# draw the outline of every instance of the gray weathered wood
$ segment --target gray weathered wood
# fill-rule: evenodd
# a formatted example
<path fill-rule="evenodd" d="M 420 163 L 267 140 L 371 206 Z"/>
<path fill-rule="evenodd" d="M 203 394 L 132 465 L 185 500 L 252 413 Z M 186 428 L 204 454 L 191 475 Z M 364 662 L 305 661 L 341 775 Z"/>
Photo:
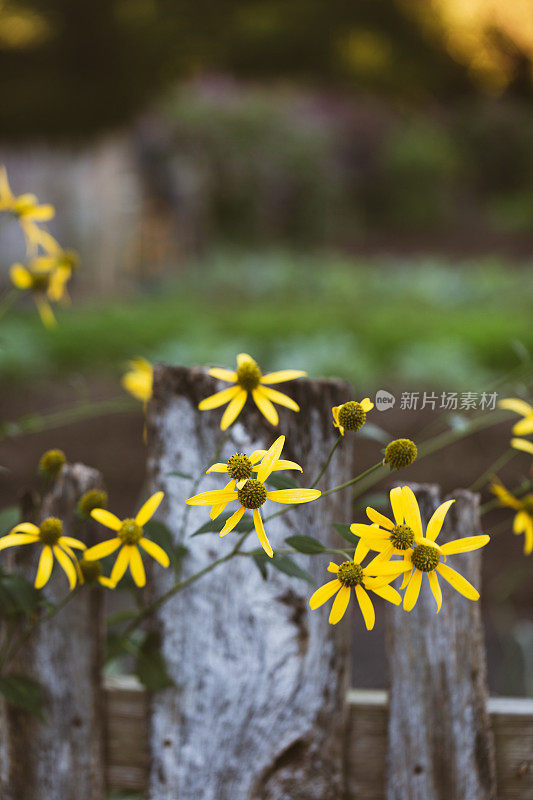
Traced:
<path fill-rule="evenodd" d="M 151 701 L 149 797 L 153 800 L 282 800 L 339 800 L 343 785 L 342 749 L 344 720 L 346 634 L 329 626 L 326 612 L 309 611 L 310 585 L 273 570 L 265 583 L 251 560 L 241 557 L 223 565 L 162 607 L 157 616 L 167 667 L 178 688 L 158 692 Z M 201 371 L 159 366 L 155 372 L 154 395 L 148 414 L 150 489 L 163 489 L 167 494 L 159 516 L 171 529 L 174 541 L 190 548 L 183 566 L 184 578 L 231 550 L 237 534 L 189 536 L 209 518 L 209 509 L 194 507 L 186 512 L 185 499 L 196 491 L 223 487 L 224 477 L 204 476 L 196 490 L 191 481 L 169 474 L 177 470 L 196 476 L 207 468 L 223 436 L 219 429 L 220 412 L 199 412 L 196 404 L 222 386 Z M 231 429 L 223 447 L 224 460 L 235 452 L 269 446 L 282 431 L 287 437 L 283 456 L 297 461 L 304 469 L 301 485 L 310 486 L 336 437 L 330 407 L 350 397 L 349 386 L 337 381 L 306 381 L 288 383 L 285 388 L 301 407 L 299 415 L 281 410 L 279 429 L 274 429 L 249 405 Z M 331 522 L 350 519 L 349 493 L 340 493 L 297 508 L 265 525 L 274 550 L 291 534 L 309 534 L 326 543 L 331 535 Z M 337 452 L 322 488 L 346 480 L 353 472 L 351 440 Z M 328 558 L 296 557 L 320 584 L 325 581 Z M 155 568 L 151 580 L 156 596 L 170 588 L 175 576 Z M 259 546 L 254 532 L 249 538 L 249 550 Z M 185 513 L 188 517 L 185 533 L 180 532 Z"/>
<path fill-rule="evenodd" d="M 399 607 L 388 607 L 388 645 L 390 684 L 389 746 L 387 781 L 387 800 L 493 800 L 496 796 L 493 740 L 486 708 L 487 692 L 485 653 L 479 605 L 465 598 L 442 580 L 443 602 L 440 613 L 435 615 L 435 604 L 425 578 L 415 609 L 408 614 Z M 465 491 L 457 491 L 438 543 L 481 533 L 478 509 L 478 497 Z M 449 563 L 479 589 L 480 583 L 481 551 L 450 557 Z M 440 502 L 437 486 L 414 486 L 420 505 L 424 524 Z"/>
<path fill-rule="evenodd" d="M 107 773 L 110 789 L 143 792 L 146 786 L 148 737 L 147 692 L 132 675 L 106 680 L 107 708 Z M 346 761 L 347 771 L 346 800 L 385 800 L 385 781 L 384 766 L 387 754 L 388 697 L 386 691 L 363 689 L 348 691 L 349 730 L 346 739 Z M 487 704 L 495 739 L 498 800 L 530 800 L 533 796 L 533 698 L 491 698 Z"/>
<path fill-rule="evenodd" d="M 38 681 L 43 686 L 44 704 L 44 722 L 12 706 L 2 707 L 3 723 L 0 732 L 0 783 L 2 800 L 103 800 L 105 775 L 104 724 L 103 691 L 101 687 L 103 611 L 100 590 L 85 587 L 54 618 L 37 628 L 11 665 L 10 672 Z M 63 520 L 65 534 L 75 536 L 90 545 L 94 533 L 94 523 L 84 523 L 77 529 L 76 505 L 80 497 L 88 490 L 102 486 L 99 472 L 79 464 L 65 466 L 35 514 L 34 520 L 39 521 L 49 516 L 56 516 Z M 53 575 L 42 593 L 49 601 L 56 603 L 63 599 L 69 590 L 64 572 L 55 563 Z M 28 546 L 17 553 L 17 561 L 29 579 L 33 580 L 40 548 Z"/>

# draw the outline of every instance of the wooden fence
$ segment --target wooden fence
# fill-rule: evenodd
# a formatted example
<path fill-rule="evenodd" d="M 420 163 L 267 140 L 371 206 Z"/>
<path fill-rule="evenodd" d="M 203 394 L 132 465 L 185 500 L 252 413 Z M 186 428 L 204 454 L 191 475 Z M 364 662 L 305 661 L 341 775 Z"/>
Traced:
<path fill-rule="evenodd" d="M 390 705 L 384 692 L 347 691 L 347 624 L 329 626 L 325 610 L 310 612 L 308 585 L 274 569 L 266 582 L 248 558 L 234 558 L 158 608 L 149 624 L 160 638 L 162 655 L 174 686 L 146 694 L 132 678 L 103 682 L 101 674 L 103 608 L 96 589 L 82 591 L 65 614 L 60 614 L 34 637 L 27 655 L 17 660 L 18 673 L 40 680 L 46 692 L 43 722 L 0 702 L 0 797 L 5 800 L 105 800 L 103 775 L 111 788 L 136 790 L 153 800 L 484 800 L 533 800 L 533 700 L 488 699 L 484 642 L 479 606 L 443 586 L 443 608 L 437 617 L 428 587 L 424 585 L 416 608 L 408 614 L 393 606 L 387 609 Z M 205 510 L 184 505 L 192 490 L 189 475 L 200 475 L 219 447 L 222 457 L 270 445 L 276 435 L 256 411 L 246 411 L 225 437 L 220 433 L 217 413 L 199 414 L 197 402 L 220 387 L 201 370 L 158 367 L 148 417 L 148 490 L 164 489 L 165 499 L 157 514 L 171 532 L 173 544 L 189 549 L 180 571 L 183 579 L 229 551 L 228 537 L 189 535 L 206 521 Z M 281 415 L 280 429 L 288 436 L 284 456 L 300 463 L 311 481 L 336 438 L 330 419 L 331 407 L 351 396 L 350 386 L 338 381 L 296 381 L 291 389 L 301 413 Z M 331 523 L 351 520 L 350 493 L 340 491 L 269 521 L 268 531 L 276 547 L 295 532 L 309 534 L 325 543 L 333 542 Z M 74 534 L 76 498 L 87 487 L 99 485 L 99 475 L 77 464 L 66 469 L 31 517 L 38 520 L 52 513 L 62 517 L 66 533 Z M 439 541 L 470 536 L 480 531 L 477 496 L 458 490 Z M 353 448 L 342 447 L 320 485 L 324 490 L 354 475 Z M 157 597 L 170 590 L 177 576 L 155 565 L 148 574 L 148 592 Z M 425 522 L 441 500 L 437 486 L 415 486 Z M 460 572 L 479 586 L 482 550 L 461 555 Z M 327 558 L 300 555 L 297 561 L 319 582 L 324 580 Z M 91 542 L 99 532 L 92 524 L 79 534 Z M 213 488 L 213 476 L 204 477 L 197 489 Z"/>

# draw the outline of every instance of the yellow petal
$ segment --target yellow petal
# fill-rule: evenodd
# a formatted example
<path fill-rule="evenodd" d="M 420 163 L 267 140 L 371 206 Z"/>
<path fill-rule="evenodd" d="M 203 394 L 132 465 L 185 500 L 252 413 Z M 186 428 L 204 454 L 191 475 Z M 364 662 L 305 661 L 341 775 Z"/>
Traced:
<path fill-rule="evenodd" d="M 339 566 L 333 562 L 330 562 L 326 570 L 332 573 L 337 574 L 339 569 Z"/>
<path fill-rule="evenodd" d="M 404 511 L 406 524 L 412 529 L 416 537 L 423 537 L 421 518 L 418 503 L 414 494 L 410 487 L 404 486 L 402 489 Z"/>
<path fill-rule="evenodd" d="M 29 216 L 33 220 L 40 222 L 48 221 L 54 217 L 55 213 L 54 207 L 50 204 L 44 204 L 37 206 L 33 207 L 25 216 Z"/>
<path fill-rule="evenodd" d="M 314 592 L 309 601 L 310 608 L 314 610 L 320 607 L 326 602 L 341 588 L 342 584 L 337 578 L 326 583 Z"/>
<path fill-rule="evenodd" d="M 437 538 L 440 532 L 446 515 L 450 507 L 456 501 L 452 499 L 443 503 L 436 509 L 427 525 L 426 538 L 434 542 Z"/>
<path fill-rule="evenodd" d="M 524 546 L 524 555 L 530 555 L 533 551 L 533 519 L 530 518 L 528 526 L 525 531 Z"/>
<path fill-rule="evenodd" d="M 246 401 L 248 393 L 239 387 L 237 387 L 238 392 L 228 405 L 222 417 L 220 425 L 221 430 L 225 430 L 235 421 L 242 409 Z"/>
<path fill-rule="evenodd" d="M 266 384 L 276 384 L 306 376 L 308 374 L 304 371 L 298 370 L 282 370 L 265 374 L 261 379 L 261 383 Z"/>
<path fill-rule="evenodd" d="M 521 511 L 515 515 L 513 522 L 513 532 L 517 534 L 523 533 L 526 529 L 529 523 L 530 517 L 525 511 Z"/>
<path fill-rule="evenodd" d="M 520 508 L 520 501 L 511 494 L 499 480 L 500 479 L 495 478 L 490 485 L 491 492 L 500 500 L 501 504 L 516 509 Z"/>
<path fill-rule="evenodd" d="M 371 584 L 366 584 L 366 587 L 382 598 L 396 605 L 400 604 L 402 600 L 401 596 L 397 590 L 387 584 L 379 586 L 369 585 Z"/>
<path fill-rule="evenodd" d="M 394 528 L 394 524 L 386 517 L 371 507 L 367 507 L 366 510 L 367 515 L 371 521 L 377 524 L 383 528 L 390 531 Z"/>
<path fill-rule="evenodd" d="M 414 569 L 410 580 L 404 595 L 403 605 L 404 611 L 411 611 L 417 601 L 419 595 L 423 573 L 419 569 Z"/>
<path fill-rule="evenodd" d="M 138 587 L 143 587 L 146 583 L 146 576 L 144 567 L 138 547 L 132 546 L 130 549 L 129 560 L 130 570 L 134 581 Z"/>
<path fill-rule="evenodd" d="M 153 379 L 152 375 L 141 374 L 132 372 L 128 372 L 121 378 L 121 383 L 125 390 L 129 393 L 136 399 L 143 403 L 147 403 L 152 398 Z"/>
<path fill-rule="evenodd" d="M 338 426 L 338 422 L 339 406 L 334 406 L 336 407 L 332 407 L 332 414 L 334 421 L 335 425 Z"/>
<path fill-rule="evenodd" d="M 374 577 L 382 575 L 394 575 L 399 576 L 401 573 L 411 569 L 411 564 L 407 562 L 398 560 L 386 562 L 383 561 L 380 556 L 376 556 L 370 564 L 363 568 L 364 576 Z"/>
<path fill-rule="evenodd" d="M 517 449 L 528 453 L 533 454 L 533 442 L 524 439 L 518 438 L 512 438 L 511 441 L 511 446 Z"/>
<path fill-rule="evenodd" d="M 187 505 L 218 505 L 224 503 L 226 504 L 231 501 L 237 499 L 237 492 L 233 491 L 213 490 L 198 494 L 186 500 Z"/>
<path fill-rule="evenodd" d="M 402 590 L 406 587 L 410 580 L 412 576 L 413 567 L 410 570 L 405 572 L 403 576 L 402 581 L 399 588 Z M 408 554 L 404 554 L 404 559 L 405 563 L 411 565 L 410 558 Z"/>
<path fill-rule="evenodd" d="M 81 550 L 86 550 L 86 545 L 78 539 L 72 537 L 66 536 L 61 536 L 57 543 L 62 547 L 65 546 Z"/>
<path fill-rule="evenodd" d="M 99 560 L 109 555 L 117 550 L 121 546 L 121 541 L 118 537 L 104 541 L 91 547 L 84 552 L 84 558 L 87 560 Z"/>
<path fill-rule="evenodd" d="M 48 329 L 56 327 L 57 323 L 53 312 L 50 305 L 47 300 L 36 294 L 35 299 L 37 309 L 44 326 Z"/>
<path fill-rule="evenodd" d="M 437 609 L 436 613 L 439 613 L 442 603 L 442 593 L 438 579 L 435 571 L 431 571 L 427 573 L 427 574 L 431 590 L 437 605 Z"/>
<path fill-rule="evenodd" d="M 162 566 L 166 568 L 169 566 L 170 562 L 168 555 L 159 545 L 152 541 L 143 537 L 140 539 L 139 544 L 148 554 Z"/>
<path fill-rule="evenodd" d="M 448 566 L 441 563 L 437 566 L 437 570 L 442 576 L 446 580 L 460 593 L 469 599 L 474 600 L 479 600 L 479 593 L 464 577 Z"/>
<path fill-rule="evenodd" d="M 51 547 L 45 545 L 42 550 L 38 565 L 35 581 L 35 588 L 40 589 L 48 582 L 51 574 L 53 563 L 53 555 Z"/>
<path fill-rule="evenodd" d="M 513 434 L 520 436 L 526 436 L 533 433 L 533 412 L 531 416 L 520 421 L 515 424 L 512 429 Z"/>
<path fill-rule="evenodd" d="M 356 585 L 355 590 L 356 595 L 365 623 L 367 630 L 372 630 L 375 623 L 375 611 L 371 600 L 368 594 L 361 585 Z"/>
<path fill-rule="evenodd" d="M 282 435 L 277 438 L 271 446 L 261 461 L 257 473 L 257 480 L 263 484 L 272 472 L 274 463 L 278 461 L 284 445 L 285 440 L 285 436 Z"/>
<path fill-rule="evenodd" d="M 478 535 L 476 536 L 466 537 L 441 545 L 441 552 L 446 555 L 468 552 L 478 549 L 486 545 L 490 541 L 490 537 L 487 535 Z"/>
<path fill-rule="evenodd" d="M 218 368 L 212 368 L 207 371 L 211 376 L 224 381 L 235 383 L 237 380 L 237 372 L 226 369 Z"/>
<path fill-rule="evenodd" d="M 253 399 L 257 407 L 266 419 L 274 426 L 278 425 L 279 417 L 275 408 L 260 388 L 256 388 L 252 392 Z"/>
<path fill-rule="evenodd" d="M 390 501 L 394 516 L 395 521 L 397 525 L 403 525 L 405 517 L 403 502 L 403 496 L 402 487 L 395 487 L 390 492 Z"/>
<path fill-rule="evenodd" d="M 201 410 L 209 410 L 217 408 L 231 401 L 238 394 L 242 391 L 241 386 L 233 386 L 214 394 L 206 398 L 199 403 L 198 408 Z"/>
<path fill-rule="evenodd" d="M 226 522 L 219 535 L 222 536 L 232 531 L 241 519 L 245 512 L 245 508 L 241 506 Z"/>
<path fill-rule="evenodd" d="M 287 460 L 277 460 L 274 465 L 272 471 L 289 470 L 295 470 L 303 472 L 302 467 L 295 462 Z"/>
<path fill-rule="evenodd" d="M 354 523 L 350 525 L 350 530 L 353 534 L 361 537 L 382 538 L 388 540 L 391 532 L 383 530 L 374 524 L 366 524 Z"/>
<path fill-rule="evenodd" d="M 38 538 L 34 534 L 26 533 L 10 533 L 0 539 L 0 551 L 13 546 L 28 544 L 37 542 Z"/>
<path fill-rule="evenodd" d="M 341 587 L 337 593 L 330 612 L 329 619 L 329 624 L 337 624 L 343 617 L 350 599 L 350 587 L 341 585 Z"/>
<path fill-rule="evenodd" d="M 354 555 L 354 563 L 360 564 L 364 559 L 368 553 L 370 549 L 369 542 L 365 539 L 361 538 L 358 543 L 355 550 Z"/>
<path fill-rule="evenodd" d="M 112 570 L 110 577 L 111 582 L 116 586 L 123 576 L 127 568 L 130 561 L 130 550 L 132 549 L 130 545 L 123 545 L 120 550 Z"/>
<path fill-rule="evenodd" d="M 13 195 L 10 188 L 8 180 L 7 172 L 5 166 L 0 167 L 0 199 L 3 201 L 8 201 L 13 199 Z"/>
<path fill-rule="evenodd" d="M 219 473 L 227 473 L 228 470 L 227 463 L 218 462 L 210 466 L 206 472 L 206 474 L 208 474 L 212 472 Z"/>
<path fill-rule="evenodd" d="M 257 390 L 271 401 L 297 412 L 301 409 L 300 408 L 297 403 L 285 394 L 271 388 L 265 388 Z"/>
<path fill-rule="evenodd" d="M 32 277 L 30 272 L 25 267 L 20 264 L 13 264 L 10 269 L 10 275 L 11 281 L 15 287 L 21 290 L 28 290 L 32 285 Z"/>
<path fill-rule="evenodd" d="M 269 557 L 273 557 L 273 551 L 271 546 L 266 535 L 263 524 L 259 509 L 253 509 L 253 516 L 255 528 L 257 534 L 260 542 L 263 548 Z"/>
<path fill-rule="evenodd" d="M 523 416 L 527 416 L 533 413 L 533 407 L 528 403 L 517 398 L 509 398 L 498 401 L 498 407 L 503 409 L 512 411 Z"/>
<path fill-rule="evenodd" d="M 75 567 L 73 563 L 67 554 L 57 545 L 53 547 L 54 556 L 55 555 L 58 562 L 65 573 L 69 582 L 69 587 L 71 591 L 75 588 L 77 581 L 77 575 Z"/>
<path fill-rule="evenodd" d="M 257 464 L 266 454 L 268 452 L 265 450 L 254 450 L 250 456 L 250 460 L 253 465 Z"/>
<path fill-rule="evenodd" d="M 364 412 L 367 413 L 373 409 L 374 408 L 374 404 L 375 403 L 371 402 L 369 398 L 366 398 L 362 400 L 360 404 Z"/>
<path fill-rule="evenodd" d="M 111 580 L 111 579 L 104 576 L 100 576 L 97 581 L 103 586 L 107 588 L 113 589 L 117 587 L 115 585 Z"/>
<path fill-rule="evenodd" d="M 244 353 L 239 353 L 236 358 L 238 367 L 242 366 L 242 365 L 250 362 L 254 364 L 256 364 L 255 360 L 248 354 Z"/>
<path fill-rule="evenodd" d="M 21 532 L 26 533 L 32 534 L 35 536 L 39 536 L 39 527 L 33 523 L 23 522 L 15 526 L 10 532 L 11 533 Z"/>
<path fill-rule="evenodd" d="M 142 527 L 152 518 L 163 499 L 164 495 L 163 490 L 155 493 L 146 501 L 138 512 L 135 518 L 135 523 L 141 527 Z"/>
<path fill-rule="evenodd" d="M 91 517 L 95 519 L 107 527 L 111 529 L 116 531 L 120 529 L 122 525 L 122 521 L 115 515 L 108 511 L 104 509 L 93 509 L 91 512 Z"/>
<path fill-rule="evenodd" d="M 284 489 L 284 490 L 267 491 L 267 498 L 275 502 L 287 504 L 297 504 L 309 502 L 317 499 L 321 494 L 320 490 L 308 489 Z"/>

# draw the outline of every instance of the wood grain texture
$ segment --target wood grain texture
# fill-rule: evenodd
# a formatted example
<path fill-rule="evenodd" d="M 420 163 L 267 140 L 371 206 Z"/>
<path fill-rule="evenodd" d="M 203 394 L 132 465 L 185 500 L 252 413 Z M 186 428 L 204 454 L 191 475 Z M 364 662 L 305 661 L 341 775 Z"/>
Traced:
<path fill-rule="evenodd" d="M 3 709 L 4 723 L 0 731 L 1 800 L 103 800 L 105 775 L 104 724 L 103 692 L 101 688 L 102 650 L 102 607 L 100 590 L 84 587 L 56 617 L 39 627 L 13 662 L 10 671 L 39 682 L 43 686 L 44 702 L 44 722 L 12 706 Z M 85 523 L 77 530 L 76 506 L 79 499 L 87 490 L 103 486 L 99 472 L 79 464 L 65 466 L 35 514 L 35 520 L 39 521 L 49 516 L 56 516 L 63 520 L 65 534 L 75 536 L 88 544 L 95 543 L 94 523 Z M 44 596 L 53 603 L 60 602 L 69 590 L 66 578 L 56 562 L 51 580 L 43 590 Z M 40 547 L 21 548 L 17 560 L 29 579 L 34 580 Z"/>
<path fill-rule="evenodd" d="M 435 603 L 425 577 L 417 605 L 408 615 L 399 607 L 388 607 L 388 648 L 390 683 L 389 743 L 386 800 L 493 800 L 496 796 L 493 740 L 487 712 L 487 690 L 485 652 L 479 606 L 458 593 L 439 577 L 443 593 L 443 604 L 439 614 L 435 615 Z M 477 497 L 465 491 L 457 491 L 438 543 L 481 533 Z M 448 557 L 448 563 L 478 588 L 480 584 L 481 551 Z M 413 486 L 418 498 L 424 525 L 440 502 L 437 486 Z"/>
<path fill-rule="evenodd" d="M 278 800 L 338 800 L 342 795 L 346 636 L 328 625 L 327 612 L 311 612 L 307 603 L 313 587 L 273 570 L 265 582 L 250 559 L 241 557 L 223 565 L 165 605 L 157 615 L 167 667 L 178 688 L 159 692 L 151 700 L 149 797 L 153 800 Z M 190 548 L 182 570 L 184 578 L 230 550 L 237 534 L 190 537 L 209 517 L 209 509 L 194 507 L 187 512 L 183 501 L 194 492 L 191 481 L 168 474 L 177 470 L 196 476 L 206 469 L 224 435 L 219 431 L 220 411 L 198 412 L 197 403 L 223 386 L 199 370 L 160 367 L 155 371 L 154 396 L 148 413 L 150 489 L 165 489 L 166 497 L 159 516 L 171 529 L 174 541 Z M 274 429 L 248 404 L 223 446 L 223 460 L 235 452 L 270 446 L 281 432 L 287 435 L 284 457 L 298 461 L 304 469 L 301 486 L 310 486 L 335 439 L 330 407 L 351 396 L 348 385 L 334 381 L 297 381 L 283 386 L 302 408 L 299 414 L 281 410 L 279 428 Z M 297 508 L 265 525 L 274 549 L 283 546 L 286 536 L 307 533 L 326 543 L 332 534 L 331 522 L 350 519 L 349 493 L 341 493 Z M 352 476 L 352 446 L 338 448 L 323 489 Z M 328 557 L 296 556 L 297 561 L 321 583 L 326 581 Z M 154 569 L 152 579 L 156 596 L 167 590 L 174 580 L 172 573 Z M 224 486 L 224 476 L 204 476 L 197 491 Z M 251 550 L 259 546 L 254 532 L 247 543 Z M 188 514 L 186 534 L 180 531 L 184 514 Z M 267 513 L 282 507 L 271 503 Z"/>

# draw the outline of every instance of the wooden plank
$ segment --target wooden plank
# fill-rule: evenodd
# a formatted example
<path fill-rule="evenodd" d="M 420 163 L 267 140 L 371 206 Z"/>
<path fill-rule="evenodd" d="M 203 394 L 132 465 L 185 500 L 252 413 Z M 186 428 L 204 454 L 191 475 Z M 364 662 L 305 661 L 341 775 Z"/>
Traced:
<path fill-rule="evenodd" d="M 157 612 L 156 621 L 168 670 L 177 687 L 155 694 L 151 703 L 149 794 L 152 800 L 211 800 L 289 797 L 293 800 L 338 800 L 343 784 L 344 703 L 346 664 L 346 636 L 328 624 L 328 613 L 309 610 L 310 585 L 271 568 L 270 578 L 264 581 L 251 558 L 235 558 L 168 602 Z M 184 501 L 191 493 L 191 481 L 173 474 L 177 469 L 202 478 L 198 491 L 222 487 L 226 482 L 204 474 L 224 437 L 219 428 L 220 412 L 198 413 L 198 402 L 223 387 L 202 371 L 175 367 L 157 367 L 154 378 L 154 391 L 148 414 L 150 488 L 167 492 L 158 516 L 170 528 L 175 544 L 185 544 L 189 552 L 182 565 L 184 579 L 231 551 L 237 534 L 190 537 L 210 517 L 206 507 L 187 507 Z M 352 396 L 348 385 L 340 381 L 300 381 L 291 382 L 289 393 L 301 407 L 298 414 L 281 409 L 279 428 L 272 428 L 250 402 L 225 438 L 222 461 L 235 453 L 270 447 L 282 432 L 287 436 L 283 455 L 303 466 L 302 487 L 311 484 L 338 436 L 331 422 L 331 407 Z M 274 548 L 281 548 L 287 536 L 304 533 L 327 542 L 335 535 L 330 522 L 350 519 L 350 492 L 344 492 L 300 506 L 268 522 L 266 528 Z M 320 488 L 339 484 L 352 476 L 353 447 L 347 437 L 346 446 L 338 449 Z M 299 555 L 294 559 L 320 583 L 325 582 L 328 559 Z M 154 570 L 149 584 L 157 597 L 168 590 L 175 579 L 170 571 Z M 258 548 L 257 535 L 252 531 L 246 549 Z M 267 503 L 266 515 L 284 507 Z M 183 515 L 187 514 L 187 530 L 182 530 Z"/>
<path fill-rule="evenodd" d="M 147 719 L 147 699 L 145 690 L 133 677 L 106 679 L 107 709 L 107 735 L 108 747 L 107 770 L 109 784 L 112 789 L 143 792 L 145 788 L 148 740 Z M 348 800 L 385 800 L 385 768 L 387 744 L 388 695 L 386 691 L 352 689 L 348 692 L 349 726 L 346 739 L 347 793 Z M 492 697 L 488 702 L 488 709 L 495 738 L 498 800 L 531 800 L 533 796 L 533 699 Z"/>
<path fill-rule="evenodd" d="M 494 800 L 496 792 L 494 746 L 486 707 L 488 695 L 486 675 L 486 658 L 479 604 L 466 599 L 439 577 L 444 597 L 439 615 L 425 575 L 419 597 L 413 610 L 407 614 L 400 605 L 387 607 L 388 625 L 387 643 L 390 681 L 389 747 L 387 761 L 387 800 Z M 458 489 L 438 540 L 439 544 L 477 534 L 481 528 L 478 510 L 478 496 Z M 476 587 L 480 586 L 481 550 L 450 557 L 450 564 Z M 412 486 L 418 500 L 424 528 L 434 511 L 441 502 L 438 487 L 426 485 Z"/>

